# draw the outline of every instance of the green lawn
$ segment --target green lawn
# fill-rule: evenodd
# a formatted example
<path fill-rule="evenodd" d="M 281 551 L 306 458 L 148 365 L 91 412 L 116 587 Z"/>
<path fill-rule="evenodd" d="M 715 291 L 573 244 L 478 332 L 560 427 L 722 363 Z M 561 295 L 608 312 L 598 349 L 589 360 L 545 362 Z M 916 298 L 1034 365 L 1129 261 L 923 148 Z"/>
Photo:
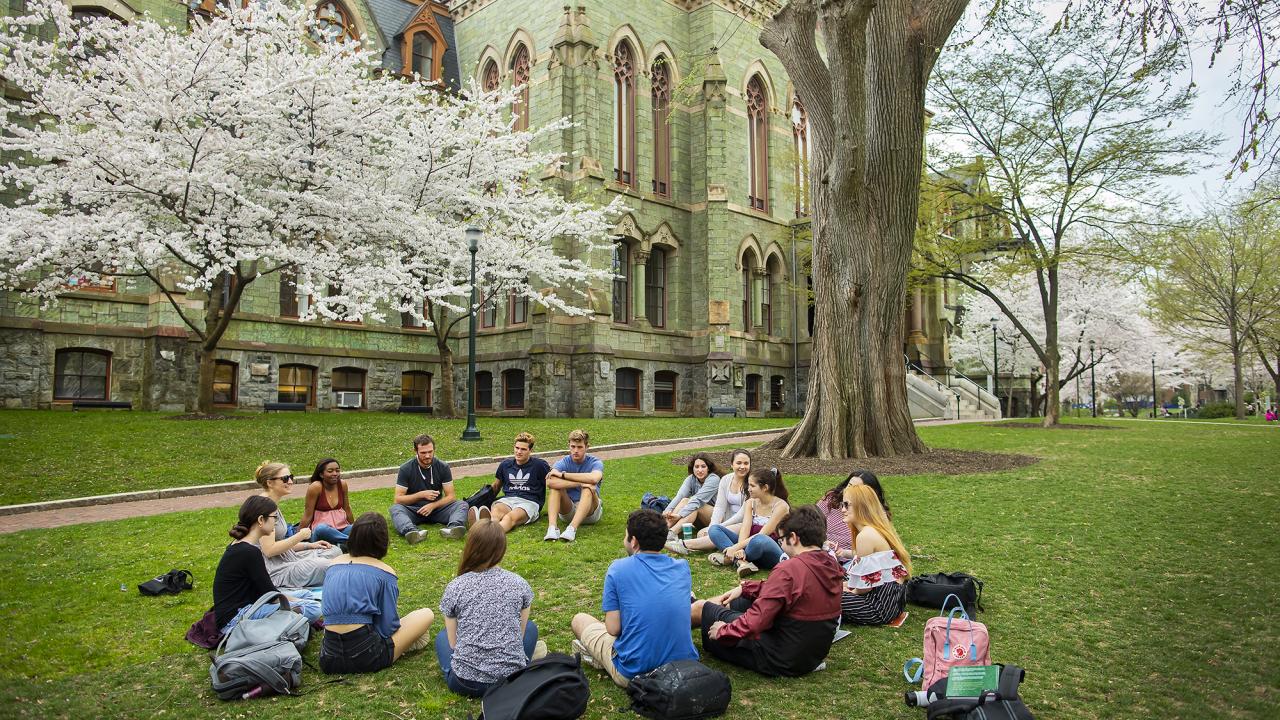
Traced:
<path fill-rule="evenodd" d="M 967 570 L 986 580 L 984 621 L 990 629 L 994 659 L 1027 667 L 1023 696 L 1039 718 L 1275 718 L 1280 704 L 1280 628 L 1273 605 L 1280 596 L 1280 498 L 1274 481 L 1280 466 L 1280 435 L 1232 426 L 1107 422 L 1117 430 L 1044 430 L 970 425 L 924 428 L 929 445 L 1036 454 L 1045 461 L 1016 471 L 988 475 L 892 477 L 884 481 L 899 529 L 916 559 L 916 571 Z M 433 654 L 411 655 L 388 671 L 321 687 L 318 671 L 303 671 L 307 696 L 222 704 L 210 693 L 205 655 L 181 639 L 186 627 L 209 606 L 211 577 L 235 513 L 220 509 L 0 536 L 0 624 L 0 715 L 11 717 L 205 717 L 465 718 L 480 705 L 447 693 Z M 902 661 L 920 653 L 922 627 L 931 611 L 915 607 L 903 629 L 862 628 L 833 648 L 828 670 L 800 679 L 770 680 L 723 666 L 733 680 L 732 718 L 923 718 L 923 712 L 903 706 Z M 569 650 L 568 618 L 578 610 L 598 612 L 603 570 L 619 554 L 626 512 L 646 489 L 672 493 L 684 472 L 661 459 L 643 458 L 608 463 L 605 520 L 571 546 L 541 543 L 542 526 L 514 532 L 506 567 L 524 575 L 536 590 L 534 613 L 552 650 Z M 421 546 L 394 542 L 388 561 L 402 573 L 401 608 L 435 606 L 455 566 L 460 545 L 434 537 Z M 172 567 L 188 567 L 196 573 L 196 590 L 178 597 L 140 598 L 133 585 Z M 591 719 L 628 718 L 625 696 L 600 674 L 591 670 Z M 706 596 L 731 587 L 735 578 L 698 557 L 692 561 L 695 591 Z M 811 500 L 834 481 L 830 477 L 788 477 L 794 496 Z M 355 510 L 386 510 L 390 489 L 353 494 Z M 301 512 L 295 500 L 284 507 L 289 518 Z M 314 641 L 305 655 L 315 663 Z"/>
<path fill-rule="evenodd" d="M 792 425 L 795 419 L 682 418 L 613 420 L 480 418 L 482 441 L 463 443 L 459 439 L 466 422 L 392 413 L 299 413 L 245 414 L 241 420 L 197 421 L 171 420 L 171 414 L 137 412 L 0 410 L 0 466 L 6 470 L 0 481 L 0 505 L 120 492 L 248 480 L 259 462 L 269 459 L 287 462 L 304 478 L 323 457 L 337 457 L 348 470 L 398 465 L 412 455 L 411 439 L 424 431 L 437 438 L 437 455 L 445 459 L 509 454 L 514 436 L 524 429 L 536 435 L 538 451 L 565 448 L 569 431 L 580 426 L 589 430 L 593 445 L 694 436 Z"/>

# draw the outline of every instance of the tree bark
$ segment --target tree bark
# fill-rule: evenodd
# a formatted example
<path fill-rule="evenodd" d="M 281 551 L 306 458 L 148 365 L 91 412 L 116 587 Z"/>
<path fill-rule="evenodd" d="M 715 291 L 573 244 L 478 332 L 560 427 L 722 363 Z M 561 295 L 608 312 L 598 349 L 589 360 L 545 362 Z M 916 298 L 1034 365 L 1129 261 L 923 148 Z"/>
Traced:
<path fill-rule="evenodd" d="M 233 276 L 233 284 L 225 306 L 223 306 L 221 288 L 216 285 L 210 288 L 205 308 L 204 330 L 201 338 L 198 372 L 197 412 L 204 414 L 214 413 L 213 387 L 216 365 L 216 353 L 221 339 L 228 328 L 246 286 L 257 278 L 257 263 L 253 262 L 246 272 L 242 273 L 237 269 Z M 171 297 L 171 302 L 177 302 Z"/>
<path fill-rule="evenodd" d="M 1245 420 L 1244 400 L 1243 361 L 1243 350 L 1237 329 L 1234 324 L 1229 330 L 1229 337 L 1231 345 L 1232 362 L 1235 418 L 1239 420 Z"/>
<path fill-rule="evenodd" d="M 441 375 L 440 390 L 440 397 L 436 404 L 436 411 L 442 418 L 453 418 L 457 415 L 456 408 L 454 376 L 454 359 L 453 352 L 447 340 L 447 336 L 442 338 L 437 334 L 436 343 L 440 358 Z"/>
<path fill-rule="evenodd" d="M 910 417 L 903 359 L 903 303 L 917 217 L 923 152 L 925 83 L 940 48 L 966 6 L 967 0 L 877 4 L 871 0 L 792 0 L 766 23 L 759 39 L 782 62 L 805 106 L 812 137 L 812 266 L 815 315 L 806 409 L 798 424 L 770 445 L 787 457 L 815 456 L 826 459 L 911 454 L 925 451 Z M 815 40 L 820 20 L 827 57 L 824 62 Z"/>

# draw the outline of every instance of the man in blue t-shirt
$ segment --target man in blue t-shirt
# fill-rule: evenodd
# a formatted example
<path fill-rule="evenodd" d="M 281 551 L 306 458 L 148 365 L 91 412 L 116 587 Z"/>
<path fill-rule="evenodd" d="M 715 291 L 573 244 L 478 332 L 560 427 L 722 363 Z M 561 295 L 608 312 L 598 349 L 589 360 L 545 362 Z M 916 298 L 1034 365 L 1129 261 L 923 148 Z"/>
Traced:
<path fill-rule="evenodd" d="M 499 523 L 507 533 L 518 526 L 532 523 L 537 520 L 546 496 L 546 478 L 552 469 L 544 459 L 530 457 L 535 438 L 528 432 L 521 432 L 515 438 L 512 458 L 505 459 L 497 468 L 492 488 L 496 494 L 500 491 L 503 495 L 494 501 L 492 508 L 479 507 L 472 509 L 470 520 L 491 519 Z"/>
<path fill-rule="evenodd" d="M 602 516 L 602 503 L 599 493 L 603 477 L 603 462 L 597 457 L 587 454 L 589 443 L 588 432 L 576 428 L 569 435 L 569 455 L 559 460 L 547 476 L 547 513 L 549 524 L 544 540 L 550 541 L 559 540 L 570 542 L 575 540 L 578 526 L 596 524 Z M 558 529 L 557 520 L 570 522 L 563 532 Z"/>
<path fill-rule="evenodd" d="M 671 661 L 699 658 L 691 638 L 690 622 L 686 619 L 691 595 L 691 576 L 687 561 L 662 554 L 668 530 L 665 520 L 656 511 L 641 509 L 632 512 L 628 518 L 625 544 L 629 557 L 612 562 L 605 577 L 602 606 L 605 616 L 603 623 L 587 613 L 578 613 L 572 620 L 574 650 L 583 654 L 585 660 L 595 667 L 605 670 L 618 686 L 626 688 L 631 678 Z"/>

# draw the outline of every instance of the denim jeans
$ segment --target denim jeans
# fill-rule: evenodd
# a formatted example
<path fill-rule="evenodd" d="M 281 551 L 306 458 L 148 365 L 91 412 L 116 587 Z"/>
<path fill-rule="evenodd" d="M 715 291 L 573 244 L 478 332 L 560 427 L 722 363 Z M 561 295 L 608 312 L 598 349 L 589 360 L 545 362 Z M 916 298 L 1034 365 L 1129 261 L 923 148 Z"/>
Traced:
<path fill-rule="evenodd" d="M 286 594 L 288 598 L 290 606 L 298 608 L 307 619 L 313 622 L 321 617 L 321 602 L 313 598 L 311 592 L 306 590 L 296 590 Z M 246 612 L 252 605 L 243 606 L 232 619 L 220 630 L 220 634 L 225 636 L 243 619 Z M 249 619 L 258 619 L 266 617 L 274 613 L 280 606 L 275 603 L 268 603 L 258 608 Z"/>
<path fill-rule="evenodd" d="M 452 660 L 454 648 L 449 645 L 447 630 L 440 630 L 435 639 L 435 647 L 438 660 L 448 688 L 451 692 L 470 697 L 481 697 L 494 683 L 482 683 L 457 677 L 452 670 Z M 536 624 L 530 619 L 526 624 L 523 639 L 523 647 L 526 657 L 531 659 L 533 654 L 538 637 L 538 630 Z"/>
<path fill-rule="evenodd" d="M 782 550 L 778 543 L 771 538 L 762 534 L 758 533 L 750 537 L 745 547 L 745 559 L 763 569 L 769 569 L 775 567 L 782 558 Z M 709 529 L 708 536 L 718 549 L 722 551 L 737 543 L 738 535 L 730 531 L 723 525 L 714 525 Z"/>
<path fill-rule="evenodd" d="M 339 530 L 328 524 L 322 523 L 315 526 L 312 531 L 311 538 L 312 541 L 326 541 L 332 544 L 344 544 L 348 542 L 349 536 L 349 526 L 347 530 Z"/>

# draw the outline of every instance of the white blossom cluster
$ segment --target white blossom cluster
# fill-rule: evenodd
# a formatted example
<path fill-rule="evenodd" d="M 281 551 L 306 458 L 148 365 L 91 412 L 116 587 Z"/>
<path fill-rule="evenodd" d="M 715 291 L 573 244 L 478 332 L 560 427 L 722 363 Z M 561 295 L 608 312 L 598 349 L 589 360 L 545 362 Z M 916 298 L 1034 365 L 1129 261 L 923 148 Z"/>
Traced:
<path fill-rule="evenodd" d="M 464 312 L 471 264 L 463 230 L 472 225 L 484 231 L 477 254 L 479 290 L 500 288 L 573 314 L 588 285 L 612 277 L 588 264 L 592 252 L 607 246 L 619 206 L 567 199 L 539 179 L 560 166 L 564 157 L 535 149 L 569 126 L 565 119 L 531 131 L 513 131 L 510 110 L 516 89 L 484 93 L 474 86 L 458 97 L 429 84 L 381 73 L 376 53 L 352 43 L 316 43 L 308 38 L 313 19 L 304 4 L 293 6 L 274 0 L 226 4 L 214 18 L 196 17 L 189 28 L 172 28 L 146 16 L 127 25 L 107 19 L 75 20 L 60 0 L 35 0 L 27 17 L 11 19 L 0 33 L 0 73 L 26 97 L 5 102 L 0 148 L 10 161 L 0 168 L 0 186 L 20 197 L 13 207 L 0 207 L 0 287 L 23 289 L 52 302 L 73 275 L 93 281 L 105 275 L 144 277 L 176 293 L 209 289 L 223 272 L 244 283 L 284 268 L 296 273 L 299 295 L 313 297 L 302 313 L 345 319 L 408 311 L 421 319 L 424 298 Z M 199 306 L 188 300 L 173 300 L 178 312 Z M 555 245 L 573 249 L 573 258 L 557 254 Z"/>

